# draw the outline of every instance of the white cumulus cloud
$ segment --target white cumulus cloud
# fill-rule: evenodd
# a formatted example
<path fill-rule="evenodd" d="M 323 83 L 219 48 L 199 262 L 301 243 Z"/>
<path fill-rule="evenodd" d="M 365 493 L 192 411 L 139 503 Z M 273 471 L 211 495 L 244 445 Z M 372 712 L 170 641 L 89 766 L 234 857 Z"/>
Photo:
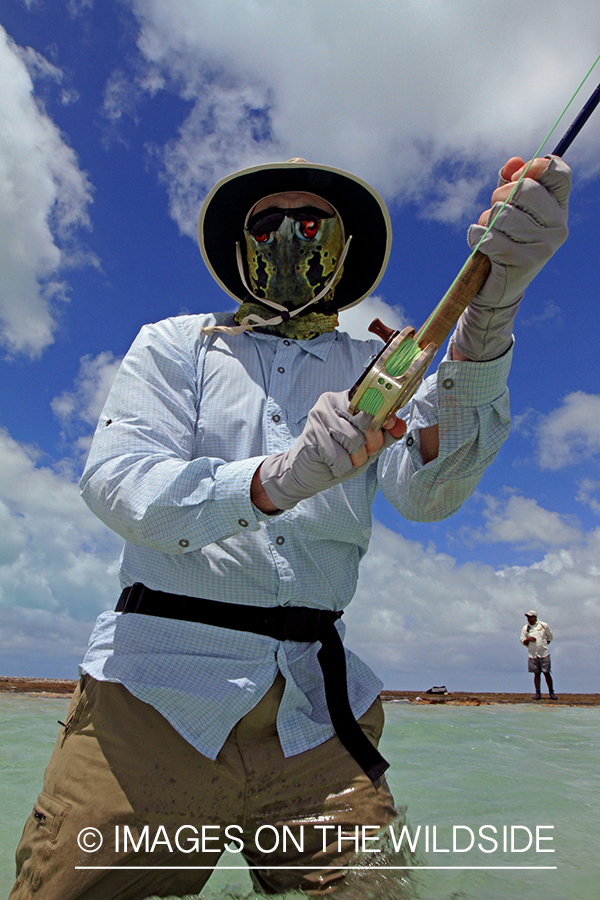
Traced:
<path fill-rule="evenodd" d="M 38 53 L 17 47 L 0 25 L 0 216 L 0 342 L 12 353 L 22 353 L 35 356 L 51 343 L 56 325 L 57 302 L 64 301 L 67 291 L 61 272 L 70 262 L 69 243 L 78 228 L 90 226 L 87 211 L 92 191 L 86 175 L 80 170 L 75 153 L 66 143 L 59 130 L 36 100 L 30 70 L 40 75 L 60 80 L 60 72 Z"/>
<path fill-rule="evenodd" d="M 342 0 L 307 0 L 299 5 L 280 0 L 170 0 L 128 0 L 140 24 L 139 50 L 147 71 L 146 83 L 175 91 L 191 105 L 177 135 L 164 147 L 163 162 L 174 216 L 183 232 L 193 236 L 199 197 L 224 173 L 262 161 L 300 156 L 349 169 L 376 185 L 390 201 L 415 201 L 433 218 L 451 222 L 478 208 L 478 192 L 509 155 L 534 153 L 598 54 L 600 7 L 585 0 L 573 0 L 566 16 L 560 0 L 547 0 L 542 17 L 536 7 L 503 0 L 491 4 L 470 0 L 415 2 L 411 0 L 373 0 L 368 5 Z M 588 174 L 598 173 L 600 162 L 596 149 L 600 135 L 599 120 L 591 120 L 571 151 L 571 158 L 585 161 Z M 594 87 L 593 81 L 575 102 L 546 149 L 550 149 Z M 142 83 L 138 71 L 131 77 Z"/>
<path fill-rule="evenodd" d="M 586 505 L 596 513 L 600 515 L 600 481 L 592 479 L 583 479 L 579 485 L 578 490 L 575 498 Z"/>
<path fill-rule="evenodd" d="M 581 539 L 582 533 L 575 523 L 568 517 L 563 516 L 554 511 L 543 508 L 535 499 L 512 494 L 508 499 L 499 500 L 489 496 L 485 498 L 486 506 L 483 513 L 486 529 L 478 537 L 485 542 L 502 542 L 515 544 L 525 547 L 550 547 L 568 544 Z"/>
<path fill-rule="evenodd" d="M 555 470 L 597 457 L 600 453 L 600 395 L 587 393 L 583 391 L 577 391 L 566 395 L 561 406 L 551 412 L 541 420 L 538 426 L 538 448 L 540 463 L 544 469 Z"/>
<path fill-rule="evenodd" d="M 3 535 L 0 554 L 0 650 L 11 657 L 41 652 L 53 641 L 64 648 L 72 641 L 74 654 L 81 653 L 95 617 L 101 610 L 113 607 L 118 590 L 117 563 L 122 541 L 97 520 L 81 500 L 76 482 L 69 476 L 44 465 L 35 449 L 18 443 L 4 430 L 0 430 L 0 528 Z M 46 634 L 41 646 L 34 639 L 33 631 Z"/>

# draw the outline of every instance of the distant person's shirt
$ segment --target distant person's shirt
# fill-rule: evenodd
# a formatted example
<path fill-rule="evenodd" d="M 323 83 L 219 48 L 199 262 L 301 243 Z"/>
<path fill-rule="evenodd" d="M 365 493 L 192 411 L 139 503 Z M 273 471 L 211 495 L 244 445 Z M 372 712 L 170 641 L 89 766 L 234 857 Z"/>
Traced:
<path fill-rule="evenodd" d="M 552 633 L 547 623 L 537 620 L 534 625 L 525 625 L 522 630 L 521 635 L 521 642 L 527 637 L 535 637 L 535 642 L 528 642 L 527 647 L 529 656 L 533 658 L 543 658 L 549 656 L 549 644 L 553 638 Z"/>
<path fill-rule="evenodd" d="M 508 433 L 510 423 L 506 382 L 512 352 L 493 362 L 477 363 L 444 361 L 400 414 L 408 423 L 407 436 L 385 451 L 364 474 L 299 503 L 294 509 L 269 517 L 250 502 L 251 476 L 266 456 L 288 450 L 302 431 L 308 413 L 323 390 L 348 390 L 382 346 L 381 341 L 358 341 L 337 330 L 303 342 L 255 333 L 203 335 L 200 326 L 215 324 L 214 316 L 182 316 L 144 327 L 122 363 L 99 421 L 81 484 L 84 499 L 99 518 L 126 540 L 119 571 L 123 588 L 140 581 L 150 589 L 229 603 L 233 622 L 236 603 L 260 606 L 303 606 L 343 611 L 355 593 L 359 563 L 368 548 L 371 531 L 371 507 L 378 488 L 406 520 L 437 521 L 454 513 L 474 489 Z M 281 671 L 287 683 L 276 722 L 284 754 L 289 757 L 319 744 L 333 736 L 317 654 L 320 644 L 291 642 L 208 625 L 140 615 L 105 612 L 98 619 L 80 670 L 97 679 L 122 683 L 134 695 L 155 707 L 201 754 L 214 759 L 235 723 L 255 706 Z M 369 708 L 383 684 L 355 654 L 346 650 L 348 687 L 352 711 L 357 718 Z M 419 451 L 419 429 L 440 422 L 440 456 L 424 466 Z M 392 585 L 401 600 L 402 583 Z"/>

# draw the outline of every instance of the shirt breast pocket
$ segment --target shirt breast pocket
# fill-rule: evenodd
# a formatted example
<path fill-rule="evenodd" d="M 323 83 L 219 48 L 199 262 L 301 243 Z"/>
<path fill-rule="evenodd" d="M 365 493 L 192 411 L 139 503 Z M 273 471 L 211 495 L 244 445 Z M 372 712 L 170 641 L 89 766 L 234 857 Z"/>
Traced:
<path fill-rule="evenodd" d="M 287 411 L 287 423 L 291 438 L 295 441 L 303 431 L 307 421 L 308 415 L 315 402 L 307 401 L 290 405 Z"/>

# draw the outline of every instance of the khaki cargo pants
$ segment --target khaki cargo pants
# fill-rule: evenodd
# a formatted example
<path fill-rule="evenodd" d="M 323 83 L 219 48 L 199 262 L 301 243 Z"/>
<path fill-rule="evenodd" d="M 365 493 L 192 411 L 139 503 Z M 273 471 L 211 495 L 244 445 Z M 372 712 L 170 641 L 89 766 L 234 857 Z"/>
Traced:
<path fill-rule="evenodd" d="M 375 787 L 335 737 L 310 751 L 285 759 L 276 732 L 276 717 L 285 682 L 280 674 L 261 702 L 235 726 L 215 762 L 194 750 L 160 714 L 118 684 L 98 682 L 86 675 L 80 682 L 44 777 L 43 789 L 27 822 L 17 852 L 17 879 L 9 900 L 139 900 L 154 895 L 162 897 L 199 893 L 226 846 L 241 851 L 235 860 L 247 861 L 254 888 L 267 894 L 296 889 L 325 894 L 352 881 L 344 870 L 355 851 L 355 844 L 339 834 L 356 835 L 356 826 L 386 826 L 397 816 L 386 783 Z M 360 720 L 361 727 L 375 744 L 380 738 L 384 716 L 379 699 Z M 375 827 L 365 833 L 376 835 Z"/>

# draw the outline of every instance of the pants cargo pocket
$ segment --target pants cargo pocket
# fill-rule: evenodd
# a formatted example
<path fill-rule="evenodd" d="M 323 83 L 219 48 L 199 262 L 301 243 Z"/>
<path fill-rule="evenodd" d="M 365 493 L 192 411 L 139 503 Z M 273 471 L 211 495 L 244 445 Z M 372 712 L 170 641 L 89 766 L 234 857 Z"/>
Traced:
<path fill-rule="evenodd" d="M 53 868 L 53 854 L 57 846 L 60 829 L 66 815 L 71 808 L 70 804 L 41 792 L 26 823 L 22 838 L 16 853 L 17 873 L 18 877 L 29 885 L 32 893 L 38 890 L 46 873 Z"/>

